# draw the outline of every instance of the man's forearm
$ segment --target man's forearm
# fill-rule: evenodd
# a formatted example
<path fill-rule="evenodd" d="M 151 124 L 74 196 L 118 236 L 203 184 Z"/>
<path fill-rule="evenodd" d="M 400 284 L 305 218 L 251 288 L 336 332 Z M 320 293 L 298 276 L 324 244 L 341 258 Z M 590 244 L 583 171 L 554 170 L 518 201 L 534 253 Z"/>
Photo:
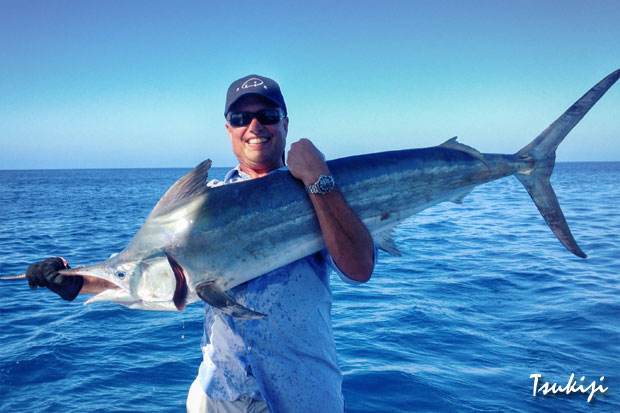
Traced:
<path fill-rule="evenodd" d="M 325 244 L 329 252 L 339 269 L 351 279 L 362 282 L 367 282 L 372 273 L 374 262 L 374 244 L 370 233 L 362 222 L 351 209 L 337 186 L 326 194 L 313 194 L 309 195 L 319 221 Z M 288 161 L 289 170 L 294 177 L 301 180 L 305 186 L 313 185 L 321 175 L 329 175 L 330 171 L 320 151 L 307 139 L 302 139 L 292 144 L 289 152 Z"/>
<path fill-rule="evenodd" d="M 335 263 L 341 271 L 351 279 L 361 282 L 365 282 L 369 280 L 373 270 L 374 260 L 374 245 L 371 235 L 363 223 L 351 209 L 339 189 L 335 187 L 332 191 L 326 194 L 315 194 L 309 195 L 317 215 L 326 246 Z"/>

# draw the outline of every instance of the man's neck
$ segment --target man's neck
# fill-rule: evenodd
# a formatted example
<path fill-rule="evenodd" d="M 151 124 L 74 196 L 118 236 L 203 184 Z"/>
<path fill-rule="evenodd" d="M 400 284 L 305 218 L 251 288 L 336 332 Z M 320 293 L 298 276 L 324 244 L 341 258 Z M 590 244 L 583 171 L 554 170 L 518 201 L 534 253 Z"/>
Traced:
<path fill-rule="evenodd" d="M 262 166 L 250 167 L 246 165 L 240 165 L 240 170 L 248 175 L 252 179 L 259 178 L 267 175 L 271 172 L 284 166 L 284 165 L 281 161 L 273 165 L 267 166 Z"/>

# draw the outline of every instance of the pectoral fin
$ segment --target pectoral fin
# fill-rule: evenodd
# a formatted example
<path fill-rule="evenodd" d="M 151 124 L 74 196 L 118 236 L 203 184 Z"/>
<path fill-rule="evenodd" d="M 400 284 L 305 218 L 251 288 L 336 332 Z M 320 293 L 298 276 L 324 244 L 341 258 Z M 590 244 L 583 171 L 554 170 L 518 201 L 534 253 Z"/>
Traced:
<path fill-rule="evenodd" d="M 199 284 L 196 288 L 196 292 L 200 298 L 212 306 L 231 316 L 248 319 L 257 319 L 266 317 L 266 315 L 248 309 L 237 303 L 228 295 L 224 291 L 218 287 L 214 281 Z"/>

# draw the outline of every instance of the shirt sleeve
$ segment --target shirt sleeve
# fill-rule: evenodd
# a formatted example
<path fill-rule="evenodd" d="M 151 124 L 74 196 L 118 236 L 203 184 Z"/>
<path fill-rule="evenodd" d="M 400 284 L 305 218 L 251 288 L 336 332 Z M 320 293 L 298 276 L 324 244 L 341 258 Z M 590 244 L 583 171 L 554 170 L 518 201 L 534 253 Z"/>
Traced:
<path fill-rule="evenodd" d="M 353 285 L 364 284 L 361 282 L 357 281 L 350 278 L 340 270 L 329 253 L 328 253 L 327 249 L 323 249 L 321 253 L 328 264 L 338 275 L 345 283 Z M 374 268 L 377 262 L 378 252 L 378 248 L 376 244 L 377 243 L 373 243 L 374 248 L 373 265 L 373 271 L 374 273 Z"/>
<path fill-rule="evenodd" d="M 221 186 L 225 184 L 226 183 L 217 179 L 213 179 L 209 181 L 208 181 L 206 185 L 210 188 Z"/>

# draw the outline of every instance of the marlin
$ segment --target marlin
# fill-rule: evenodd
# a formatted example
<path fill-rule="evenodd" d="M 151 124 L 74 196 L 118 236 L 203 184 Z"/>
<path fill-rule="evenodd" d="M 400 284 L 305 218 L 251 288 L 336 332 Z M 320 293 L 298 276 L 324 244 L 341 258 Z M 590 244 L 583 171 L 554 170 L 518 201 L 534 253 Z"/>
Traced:
<path fill-rule="evenodd" d="M 112 287 L 91 298 L 86 302 L 111 301 L 136 309 L 183 310 L 187 305 L 200 299 L 232 316 L 256 319 L 265 315 L 241 306 L 225 293 L 229 289 L 324 248 L 322 236 L 314 210 L 302 183 L 285 170 L 278 170 L 262 178 L 211 188 L 205 185 L 211 161 L 206 160 L 176 182 L 158 202 L 141 228 L 122 252 L 99 264 L 62 270 L 61 274 L 97 277 L 108 281 Z M 555 236 L 570 252 L 579 257 L 586 257 L 571 233 L 550 182 L 557 147 L 565 137 L 620 76 L 620 69 L 610 74 L 593 87 L 536 138 L 515 154 L 483 154 L 453 138 L 436 147 L 385 152 L 342 158 L 326 162 L 340 190 L 353 210 L 368 228 L 379 248 L 393 255 L 401 255 L 391 236 L 394 227 L 407 218 L 429 207 L 445 201 L 460 202 L 475 186 L 513 175 L 522 183 Z"/>

